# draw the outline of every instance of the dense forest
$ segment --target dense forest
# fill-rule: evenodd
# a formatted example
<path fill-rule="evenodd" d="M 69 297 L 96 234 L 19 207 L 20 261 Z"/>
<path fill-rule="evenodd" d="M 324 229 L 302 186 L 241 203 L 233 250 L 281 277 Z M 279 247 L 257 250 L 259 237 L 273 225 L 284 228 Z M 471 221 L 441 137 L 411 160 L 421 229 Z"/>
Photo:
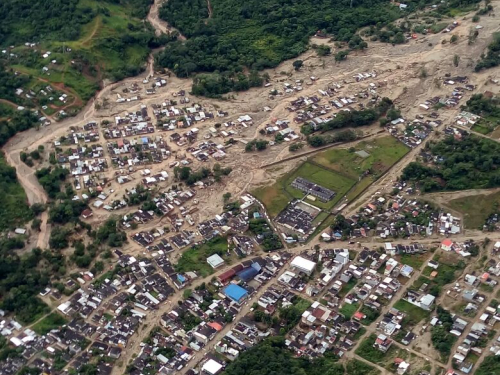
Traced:
<path fill-rule="evenodd" d="M 24 242 L 17 238 L 0 240 L 0 257 L 2 260 L 0 263 L 0 294 L 2 297 L 1 308 L 9 312 L 14 312 L 19 320 L 24 323 L 31 322 L 48 310 L 48 306 L 35 297 L 49 282 L 49 275 L 50 269 L 46 268 L 42 271 L 36 267 L 48 256 L 48 253 L 44 255 L 40 249 L 34 249 L 29 253 L 23 256 L 21 256 L 15 251 L 24 247 Z"/>
<path fill-rule="evenodd" d="M 476 375 L 485 375 L 496 374 L 500 373 L 500 356 L 496 355 L 490 355 L 492 356 L 487 356 L 484 360 L 480 365 L 476 372 Z"/>
<path fill-rule="evenodd" d="M 462 108 L 475 114 L 484 117 L 491 117 L 500 118 L 500 101 L 498 98 L 494 97 L 489 98 L 483 94 L 474 94 L 466 103 L 466 105 Z"/>
<path fill-rule="evenodd" d="M 5 160 L 3 154 L 0 154 L 0 190 L 3 194 L 0 194 L 0 231 L 11 228 L 14 228 L 32 218 L 32 215 L 29 209 L 27 199 L 25 193 L 17 179 L 15 168 L 9 166 Z"/>
<path fill-rule="evenodd" d="M 336 358 L 327 352 L 324 356 L 311 361 L 304 357 L 296 359 L 286 347 L 283 338 L 278 336 L 266 340 L 242 353 L 236 360 L 228 365 L 225 371 L 225 375 L 330 375 L 359 374 L 370 375 L 378 372 L 374 368 L 354 359 L 346 363 L 338 363 Z"/>
<path fill-rule="evenodd" d="M 435 161 L 429 165 L 418 162 L 412 162 L 404 169 L 401 178 L 405 181 L 416 182 L 424 192 L 451 190 L 458 190 L 500 187 L 500 144 L 491 140 L 470 135 L 459 141 L 453 137 L 448 137 L 439 142 L 428 145 L 426 150 Z"/>

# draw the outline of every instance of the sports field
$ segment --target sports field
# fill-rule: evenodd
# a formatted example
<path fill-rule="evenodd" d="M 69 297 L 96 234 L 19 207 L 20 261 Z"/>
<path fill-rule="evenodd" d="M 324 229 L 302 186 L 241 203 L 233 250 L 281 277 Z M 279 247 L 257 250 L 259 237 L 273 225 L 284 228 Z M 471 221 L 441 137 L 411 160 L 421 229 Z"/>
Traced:
<path fill-rule="evenodd" d="M 273 185 L 257 188 L 252 192 L 266 207 L 271 217 L 277 216 L 293 198 L 303 199 L 305 194 L 301 191 L 290 186 L 296 177 L 301 177 L 336 192 L 334 199 L 327 202 L 322 202 L 318 200 L 308 202 L 322 209 L 330 210 L 346 195 L 349 200 L 353 199 L 398 161 L 409 151 L 408 147 L 398 141 L 394 137 L 386 136 L 367 142 L 361 142 L 353 148 L 334 148 L 320 153 L 310 158 L 296 169 L 280 178 Z"/>

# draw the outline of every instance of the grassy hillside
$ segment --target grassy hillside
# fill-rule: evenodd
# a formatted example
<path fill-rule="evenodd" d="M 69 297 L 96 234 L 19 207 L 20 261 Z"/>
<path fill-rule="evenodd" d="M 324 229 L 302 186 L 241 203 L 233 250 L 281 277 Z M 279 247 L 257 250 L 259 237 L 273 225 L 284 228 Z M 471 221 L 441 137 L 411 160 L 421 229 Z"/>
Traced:
<path fill-rule="evenodd" d="M 9 68 L 30 77 L 29 89 L 34 85 L 41 82 L 53 84 L 75 98 L 68 112 L 83 105 L 97 90 L 102 79 L 117 80 L 138 74 L 144 68 L 150 49 L 158 46 L 163 41 L 156 37 L 151 26 L 143 21 L 153 0 L 53 0 L 49 2 L 42 0 L 5 0 L 0 3 L 0 45 L 8 52 L 0 54 L 0 62 Z M 49 57 L 42 57 L 45 52 L 51 52 Z M 35 45 L 26 45 L 26 43 L 35 43 Z"/>

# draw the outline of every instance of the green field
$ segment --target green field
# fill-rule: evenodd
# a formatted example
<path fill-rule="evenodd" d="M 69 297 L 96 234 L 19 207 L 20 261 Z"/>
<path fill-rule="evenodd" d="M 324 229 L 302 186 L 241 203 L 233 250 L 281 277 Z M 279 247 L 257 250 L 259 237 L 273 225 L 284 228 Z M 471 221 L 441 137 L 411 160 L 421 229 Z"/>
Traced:
<path fill-rule="evenodd" d="M 400 256 L 397 256 L 395 259 L 402 263 L 410 266 L 414 268 L 415 271 L 418 271 L 421 267 L 428 257 L 428 255 L 424 254 L 414 255 L 408 254 L 404 254 Z"/>
<path fill-rule="evenodd" d="M 32 327 L 34 331 L 40 335 L 44 335 L 51 331 L 51 330 L 56 329 L 67 323 L 66 319 L 57 313 L 51 313 L 35 324 Z"/>
<path fill-rule="evenodd" d="M 330 210 L 346 195 L 349 201 L 355 198 L 380 176 L 405 155 L 409 149 L 393 137 L 387 136 L 367 142 L 361 142 L 353 149 L 335 148 L 320 153 L 312 157 L 293 171 L 280 178 L 272 185 L 259 188 L 252 192 L 266 207 L 271 217 L 277 216 L 293 198 L 302 199 L 305 195 L 302 191 L 292 188 L 290 185 L 296 177 L 301 177 L 336 192 L 335 197 L 330 201 L 325 203 L 318 200 L 308 202 L 322 209 Z M 357 151 L 364 151 L 370 155 L 363 158 L 355 153 Z M 367 171 L 371 172 L 364 177 L 361 176 Z"/>
<path fill-rule="evenodd" d="M 479 123 L 476 124 L 472 126 L 471 130 L 485 135 L 489 134 L 495 130 L 495 127 L 491 126 L 490 126 L 487 124 L 479 122 Z"/>
<path fill-rule="evenodd" d="M 413 326 L 417 324 L 421 321 L 430 317 L 431 312 L 420 308 L 408 302 L 403 300 L 399 300 L 394 304 L 394 308 L 395 308 L 403 312 L 408 315 L 404 318 L 404 322 Z"/>
<path fill-rule="evenodd" d="M 327 168 L 338 172 L 357 180 L 360 175 L 370 169 L 373 175 L 378 176 L 384 172 L 405 155 L 410 150 L 407 146 L 390 136 L 379 138 L 372 141 L 364 141 L 357 144 L 354 150 L 342 149 L 334 148 L 321 153 L 312 158 L 313 161 Z M 364 151 L 370 155 L 366 157 L 362 157 L 352 151 Z"/>
<path fill-rule="evenodd" d="M 345 303 L 339 311 L 347 320 L 351 319 L 351 318 L 358 309 L 359 305 L 357 304 L 351 304 Z"/>
<path fill-rule="evenodd" d="M 227 238 L 223 237 L 217 237 L 201 245 L 194 246 L 183 252 L 181 257 L 175 266 L 175 270 L 181 273 L 191 271 L 197 272 L 200 276 L 204 277 L 214 273 L 214 269 L 207 263 L 206 259 L 213 254 L 219 254 L 227 262 L 224 264 L 229 264 L 231 259 L 226 256 L 228 247 Z"/>
<path fill-rule="evenodd" d="M 498 207 L 500 206 L 500 191 L 495 193 L 467 196 L 467 197 L 450 200 L 446 205 L 450 208 L 462 214 L 465 228 L 468 229 L 481 229 L 490 215 L 498 211 Z"/>
<path fill-rule="evenodd" d="M 374 363 L 391 370 L 392 371 L 395 358 L 401 358 L 405 359 L 408 357 L 408 353 L 398 348 L 393 344 L 386 353 L 384 353 L 373 346 L 377 336 L 375 334 L 371 334 L 370 336 L 363 340 L 355 352 L 356 354 L 370 362 Z"/>

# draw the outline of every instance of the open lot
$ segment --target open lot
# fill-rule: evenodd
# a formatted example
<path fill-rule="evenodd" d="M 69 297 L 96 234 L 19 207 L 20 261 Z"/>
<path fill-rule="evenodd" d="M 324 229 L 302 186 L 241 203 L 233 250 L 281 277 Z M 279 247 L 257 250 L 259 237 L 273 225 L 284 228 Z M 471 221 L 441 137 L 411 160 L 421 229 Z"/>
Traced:
<path fill-rule="evenodd" d="M 498 192 L 481 194 L 479 195 L 471 195 L 464 197 L 451 200 L 447 203 L 447 206 L 463 215 L 463 221 L 466 229 L 475 229 L 482 228 L 487 218 L 492 214 L 496 212 L 500 204 L 500 191 Z"/>
<path fill-rule="evenodd" d="M 55 312 L 48 315 L 38 322 L 33 325 L 33 330 L 37 333 L 41 335 L 45 335 L 52 330 L 57 328 L 67 323 L 66 319 L 57 313 Z"/>
<path fill-rule="evenodd" d="M 346 175 L 351 178 L 356 179 L 366 171 L 370 170 L 373 175 L 377 176 L 384 172 L 404 156 L 409 151 L 408 147 L 393 137 L 389 136 L 385 136 L 371 141 L 361 142 L 353 148 L 347 149 L 331 149 L 321 153 L 312 158 L 312 161 L 325 167 Z"/>
<path fill-rule="evenodd" d="M 384 353 L 376 348 L 372 347 L 377 337 L 375 334 L 372 334 L 365 339 L 364 339 L 356 350 L 355 353 L 361 357 L 371 362 L 379 365 L 388 369 L 392 369 L 395 358 L 401 358 L 405 359 L 408 358 L 409 354 L 393 345 L 389 349 L 386 353 Z"/>
<path fill-rule="evenodd" d="M 211 255 L 218 254 L 228 263 L 230 258 L 226 256 L 228 246 L 226 237 L 217 237 L 201 245 L 191 247 L 191 248 L 183 252 L 176 266 L 176 271 L 179 272 L 195 271 L 201 276 L 205 277 L 213 273 L 214 269 L 208 264 L 206 259 Z"/>
<path fill-rule="evenodd" d="M 431 312 L 422 309 L 404 300 L 400 300 L 394 304 L 394 308 L 395 308 L 403 312 L 407 315 L 404 320 L 407 324 L 409 324 L 413 326 L 417 324 L 424 319 L 429 318 Z"/>

